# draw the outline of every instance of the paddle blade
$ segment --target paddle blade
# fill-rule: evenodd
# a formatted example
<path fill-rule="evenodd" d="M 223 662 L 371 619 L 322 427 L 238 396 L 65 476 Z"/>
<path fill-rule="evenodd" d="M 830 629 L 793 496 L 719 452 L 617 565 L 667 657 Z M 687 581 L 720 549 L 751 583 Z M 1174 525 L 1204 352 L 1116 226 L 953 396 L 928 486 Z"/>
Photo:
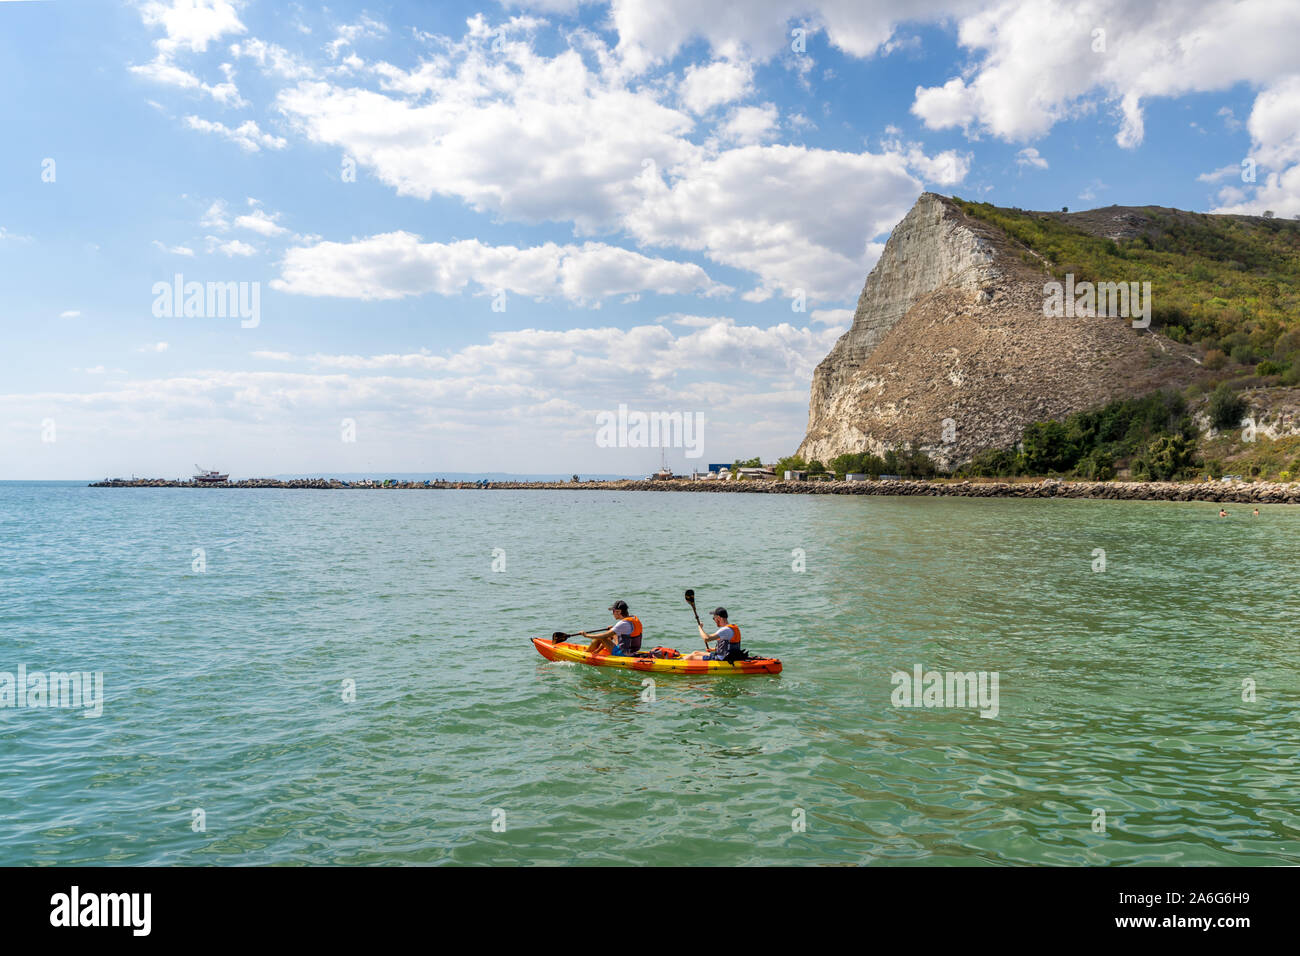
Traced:
<path fill-rule="evenodd" d="M 686 602 L 692 606 L 694 606 L 695 596 L 693 589 L 688 589 L 685 593 L 685 598 Z"/>
<path fill-rule="evenodd" d="M 553 643 L 558 643 L 566 639 L 569 635 L 563 632 L 557 632 L 559 631 L 553 633 L 552 638 Z"/>

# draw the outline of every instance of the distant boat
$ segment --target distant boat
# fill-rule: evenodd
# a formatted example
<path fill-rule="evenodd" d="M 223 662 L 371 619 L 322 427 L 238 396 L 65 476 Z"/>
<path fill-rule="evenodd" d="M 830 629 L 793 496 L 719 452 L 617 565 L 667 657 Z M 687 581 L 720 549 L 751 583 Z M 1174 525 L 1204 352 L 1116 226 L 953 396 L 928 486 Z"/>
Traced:
<path fill-rule="evenodd" d="M 202 483 L 216 483 L 228 481 L 229 474 L 221 474 L 216 471 L 202 469 L 200 465 L 195 465 L 197 471 L 193 478 L 194 481 Z"/>
<path fill-rule="evenodd" d="M 670 480 L 676 477 L 670 468 L 666 465 L 666 453 L 661 453 L 661 469 L 651 475 L 647 476 L 647 480 L 655 481 L 656 480 Z"/>

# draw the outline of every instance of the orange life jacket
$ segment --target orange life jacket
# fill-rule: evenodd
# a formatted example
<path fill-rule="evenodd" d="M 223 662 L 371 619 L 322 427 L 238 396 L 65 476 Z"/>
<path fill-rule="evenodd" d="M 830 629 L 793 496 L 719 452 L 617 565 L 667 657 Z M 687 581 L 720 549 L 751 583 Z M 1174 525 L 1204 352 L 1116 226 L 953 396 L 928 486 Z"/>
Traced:
<path fill-rule="evenodd" d="M 629 636 L 634 639 L 638 638 L 642 635 L 643 629 L 642 623 L 638 617 L 629 615 L 623 619 L 632 622 L 633 628 L 632 632 Z"/>
<path fill-rule="evenodd" d="M 733 636 L 729 640 L 731 644 L 739 645 L 741 638 L 741 633 L 739 627 L 736 625 L 728 623 L 726 626 L 732 628 Z"/>

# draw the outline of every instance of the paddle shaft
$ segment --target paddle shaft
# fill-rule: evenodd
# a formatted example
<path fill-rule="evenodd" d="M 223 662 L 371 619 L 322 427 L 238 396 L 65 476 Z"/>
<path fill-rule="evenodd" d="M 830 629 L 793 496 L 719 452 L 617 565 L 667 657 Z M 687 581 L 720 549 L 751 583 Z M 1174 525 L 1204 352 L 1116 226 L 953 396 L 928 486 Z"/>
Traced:
<path fill-rule="evenodd" d="M 691 608 L 699 629 L 703 631 L 702 625 L 695 605 L 694 594 L 693 590 L 687 590 L 685 598 Z M 705 646 L 708 650 L 708 644 L 705 640 Z"/>
<path fill-rule="evenodd" d="M 581 636 L 581 632 L 573 633 L 557 632 L 553 633 L 553 641 L 563 640 L 575 636 Z M 608 629 L 608 626 L 601 628 L 585 629 L 588 630 L 604 630 Z"/>

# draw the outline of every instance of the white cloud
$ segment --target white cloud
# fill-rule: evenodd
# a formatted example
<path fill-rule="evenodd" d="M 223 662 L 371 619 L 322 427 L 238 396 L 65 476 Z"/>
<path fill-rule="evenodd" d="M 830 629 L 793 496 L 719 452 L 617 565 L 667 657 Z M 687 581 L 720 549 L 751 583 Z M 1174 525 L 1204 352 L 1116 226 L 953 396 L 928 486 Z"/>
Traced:
<path fill-rule="evenodd" d="M 1179 3 L 1135 3 L 1130 0 L 1006 0 L 960 19 L 958 38 L 962 46 L 982 57 L 969 71 L 938 86 L 917 88 L 912 110 L 932 129 L 962 127 L 970 136 L 985 131 L 1012 142 L 1042 137 L 1056 122 L 1106 104 L 1117 117 L 1116 143 L 1129 149 L 1143 142 L 1145 99 L 1225 89 L 1238 83 L 1267 84 L 1295 71 L 1294 37 L 1300 32 L 1300 5 L 1269 0 L 1185 0 Z"/>
<path fill-rule="evenodd" d="M 318 70 L 301 57 L 274 43 L 268 43 L 257 38 L 251 38 L 245 42 L 232 44 L 229 49 L 232 56 L 251 59 L 267 74 L 294 81 L 314 78 L 318 76 Z"/>
<path fill-rule="evenodd" d="M 332 58 L 336 58 L 344 47 L 354 44 L 358 39 L 379 37 L 387 33 L 388 29 L 386 25 L 367 16 L 363 16 L 357 23 L 339 26 L 336 31 L 336 38 L 325 46 Z"/>
<path fill-rule="evenodd" d="M 269 215 L 261 209 L 255 209 L 250 213 L 237 217 L 234 222 L 235 227 L 247 229 L 268 237 L 274 236 L 286 233 L 288 229 L 278 224 L 279 214 Z"/>
<path fill-rule="evenodd" d="M 760 300 L 779 292 L 792 295 L 801 288 L 808 296 L 839 300 L 855 296 L 881 247 L 868 240 L 890 230 L 916 199 L 922 185 L 907 172 L 904 159 L 896 154 L 847 153 L 790 146 L 751 146 L 726 152 L 682 170 L 672 186 L 661 184 L 625 219 L 628 230 L 642 242 L 703 251 L 712 260 L 758 274 L 761 286 L 746 298 Z"/>
<path fill-rule="evenodd" d="M 238 4 L 225 0 L 172 0 L 172 3 L 148 2 L 140 4 L 139 8 L 142 19 L 147 26 L 163 28 L 165 35 L 155 41 L 156 57 L 148 64 L 131 66 L 130 71 L 151 81 L 184 89 L 202 90 L 224 105 L 235 107 L 247 105 L 238 92 L 229 69 L 225 69 L 226 82 L 207 84 L 192 73 L 177 65 L 176 60 L 181 52 L 206 53 L 209 44 L 228 34 L 242 34 L 247 30 L 237 15 Z"/>
<path fill-rule="evenodd" d="M 280 278 L 272 281 L 272 288 L 290 293 L 368 299 L 395 299 L 432 292 L 453 296 L 473 287 L 482 294 L 500 290 L 536 298 L 559 298 L 590 305 L 610 296 L 640 293 L 718 295 L 731 290 L 711 280 L 699 265 L 654 258 L 618 247 L 590 242 L 580 246 L 550 243 L 528 248 L 486 245 L 477 240 L 423 243 L 414 234 L 398 231 L 348 243 L 326 242 L 286 250 Z"/>
<path fill-rule="evenodd" d="M 170 377 L 130 378 L 90 390 L 0 395 L 0 463 L 21 461 L 9 453 L 32 442 L 29 423 L 53 416 L 64 434 L 79 436 L 66 453 L 85 457 L 66 466 L 72 474 L 116 470 L 172 474 L 198 440 L 210 456 L 247 475 L 327 468 L 349 471 L 456 467 L 511 469 L 527 459 L 531 470 L 640 471 L 659 462 L 655 452 L 646 461 L 595 448 L 595 413 L 626 401 L 638 408 L 705 412 L 705 454 L 731 459 L 743 448 L 771 455 L 790 452 L 800 439 L 807 417 L 806 380 L 840 332 L 836 329 L 809 329 L 783 323 L 765 328 L 740 325 L 721 317 L 676 331 L 665 324 L 556 330 L 525 329 L 492 334 L 486 341 L 444 354 L 421 352 L 352 355 L 257 352 L 253 358 L 274 365 L 262 371 L 196 370 Z M 365 459 L 350 458 L 353 447 L 338 442 L 339 418 L 354 417 L 366 434 Z M 716 388 L 720 368 L 729 371 L 726 388 Z"/>
<path fill-rule="evenodd" d="M 277 105 L 311 141 L 338 146 L 400 194 L 427 199 L 436 194 L 461 198 L 478 210 L 522 221 L 573 221 L 582 235 L 614 228 L 620 213 L 639 201 L 647 160 L 655 173 L 670 170 L 701 151 L 686 138 L 695 123 L 688 114 L 660 104 L 653 89 L 628 90 L 621 74 L 605 52 L 599 72 L 589 69 L 579 50 L 569 49 L 549 58 L 536 55 L 525 41 L 507 38 L 496 52 L 492 33 L 483 25 L 481 36 L 469 35 L 443 55 L 407 72 L 382 62 L 372 69 L 390 95 L 363 88 L 349 88 L 324 82 L 302 83 L 280 92 Z"/>
<path fill-rule="evenodd" d="M 751 92 L 753 87 L 753 67 L 750 63 L 719 60 L 704 66 L 691 65 L 687 66 L 679 88 L 682 103 L 691 111 L 698 114 L 707 112 L 717 106 L 743 98 Z"/>
<path fill-rule="evenodd" d="M 169 347 L 168 342 L 157 342 L 139 347 L 136 351 L 148 353 L 161 353 L 167 351 Z"/>
<path fill-rule="evenodd" d="M 79 310 L 66 310 L 68 311 L 61 312 L 59 316 L 61 318 L 75 318 L 80 317 L 81 313 Z"/>
<path fill-rule="evenodd" d="M 226 202 L 222 200 L 215 200 L 209 207 L 200 220 L 200 225 L 205 228 L 224 231 L 229 228 L 229 222 Z"/>
<path fill-rule="evenodd" d="M 195 254 L 193 249 L 183 245 L 169 246 L 157 240 L 153 240 L 153 245 L 161 251 L 170 254 L 189 257 L 193 257 Z"/>
<path fill-rule="evenodd" d="M 872 56 L 893 37 L 896 25 L 903 21 L 925 21 L 973 7 L 973 0 L 848 0 L 752 0 L 706 3 L 695 0 L 611 0 L 610 18 L 619 35 L 619 53 L 638 69 L 669 58 L 693 38 L 704 39 L 719 56 L 749 55 L 764 60 L 791 50 L 791 29 L 802 28 L 812 34 L 823 33 L 827 42 L 851 56 Z M 807 50 L 816 50 L 817 39 L 807 39 Z"/>
<path fill-rule="evenodd" d="M 741 145 L 754 145 L 771 139 L 775 136 L 780 113 L 774 104 L 768 103 L 761 106 L 752 106 L 740 107 L 732 110 L 727 119 L 718 129 L 724 141 Z"/>
<path fill-rule="evenodd" d="M 187 125 L 192 129 L 221 136 L 234 142 L 242 149 L 248 152 L 257 152 L 263 148 L 279 150 L 287 147 L 287 141 L 283 138 L 262 132 L 255 121 L 249 119 L 233 130 L 219 122 L 205 120 L 190 114 L 186 119 Z"/>
<path fill-rule="evenodd" d="M 206 51 L 210 43 L 228 34 L 243 34 L 246 29 L 237 14 L 239 4 L 225 0 L 174 0 L 170 3 L 151 1 L 140 5 L 141 18 L 148 26 L 161 26 L 167 35 L 154 43 L 159 50 L 170 54 L 182 49 L 200 53 Z"/>
<path fill-rule="evenodd" d="M 732 48 L 674 85 L 666 80 L 628 87 L 633 68 L 598 37 L 579 29 L 569 34 L 570 47 L 547 57 L 532 50 L 530 35 L 538 22 L 521 17 L 495 26 L 476 15 L 462 39 L 422 36 L 436 52 L 407 70 L 382 61 L 367 67 L 363 76 L 298 82 L 278 92 L 276 104 L 295 129 L 314 142 L 337 146 L 402 196 L 455 196 L 479 211 L 515 222 L 571 222 L 578 235 L 621 233 L 640 243 L 702 252 L 714 261 L 755 272 L 760 284 L 746 298 L 763 299 L 779 289 L 801 289 L 820 297 L 854 296 L 879 250 L 875 241 L 901 217 L 926 182 L 950 186 L 966 176 L 971 156 L 950 149 L 931 157 L 916 143 L 882 155 L 763 145 L 777 136 L 780 116 L 775 105 L 738 106 L 721 118 L 702 146 L 693 113 L 664 103 L 679 100 L 704 111 L 750 92 L 752 63 Z M 244 149 L 281 148 L 286 144 L 250 125 L 234 131 L 191 117 L 190 125 L 237 140 Z M 908 16 L 934 13 L 933 4 L 907 5 Z M 848 212 L 855 204 L 886 214 L 864 216 Z M 816 22 L 829 31 L 836 16 L 829 14 Z M 721 37 L 715 22 L 704 32 Z"/>
<path fill-rule="evenodd" d="M 855 312 L 853 309 L 830 309 L 826 310 L 813 310 L 810 316 L 810 321 L 814 324 L 818 324 L 846 328 L 852 323 Z"/>
<path fill-rule="evenodd" d="M 237 239 L 225 241 L 213 236 L 207 236 L 207 252 L 218 252 L 228 257 L 248 257 L 256 254 L 256 248 Z"/>
<path fill-rule="evenodd" d="M 1252 138 L 1250 159 L 1255 160 L 1257 182 L 1226 187 L 1220 191 L 1214 212 L 1257 215 L 1269 210 L 1286 219 L 1300 214 L 1300 72 L 1264 89 L 1256 98 L 1247 126 Z M 1203 182 L 1230 173 L 1240 176 L 1243 168 L 1236 165 L 1199 177 Z"/>
<path fill-rule="evenodd" d="M 319 368 L 353 371 L 410 370 L 555 389 L 547 398 L 559 397 L 559 390 L 579 396 L 596 384 L 621 381 L 630 370 L 642 374 L 647 382 L 663 382 L 678 376 L 713 376 L 722 363 L 760 378 L 792 376 L 807 378 L 841 332 L 837 329 L 812 330 L 783 323 L 767 328 L 738 325 L 729 317 L 666 316 L 690 331 L 676 335 L 663 324 L 636 326 L 626 330 L 612 327 L 553 330 L 530 329 L 492 333 L 487 344 L 469 346 L 447 356 L 427 352 L 363 356 L 318 354 L 301 356 L 280 352 L 256 352 L 255 357 L 270 361 L 300 363 Z"/>
<path fill-rule="evenodd" d="M 1031 147 L 1020 150 L 1017 154 L 1016 162 L 1019 167 L 1029 167 L 1041 169 L 1045 169 L 1049 168 L 1048 160 L 1040 155 L 1038 149 Z"/>

